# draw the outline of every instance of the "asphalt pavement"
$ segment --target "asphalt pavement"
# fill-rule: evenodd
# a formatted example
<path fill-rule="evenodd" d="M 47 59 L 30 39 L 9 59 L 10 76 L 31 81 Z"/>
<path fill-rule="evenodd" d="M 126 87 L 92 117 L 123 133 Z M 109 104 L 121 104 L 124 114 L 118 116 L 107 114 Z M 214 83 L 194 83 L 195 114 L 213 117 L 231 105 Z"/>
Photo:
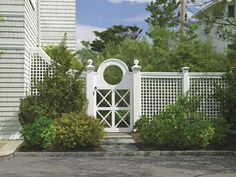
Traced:
<path fill-rule="evenodd" d="M 78 177 L 143 177 L 202 177 L 200 176 L 209 177 L 236 177 L 236 157 L 230 156 L 202 156 L 198 157 L 194 156 L 186 156 L 182 157 L 176 156 L 160 156 L 156 157 L 148 156 L 135 156 L 131 157 L 127 156 L 115 157 L 117 156 L 112 157 L 80 157 L 79 158 L 73 157 L 15 157 L 3 160 L 0 160 L 0 177 L 71 177 L 69 176 Z"/>

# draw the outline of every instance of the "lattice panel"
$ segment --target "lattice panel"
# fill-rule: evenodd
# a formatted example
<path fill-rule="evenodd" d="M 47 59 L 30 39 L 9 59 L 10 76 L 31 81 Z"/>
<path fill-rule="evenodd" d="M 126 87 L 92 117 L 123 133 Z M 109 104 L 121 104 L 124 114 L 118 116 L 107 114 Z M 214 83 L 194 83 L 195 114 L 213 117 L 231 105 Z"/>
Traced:
<path fill-rule="evenodd" d="M 128 128 L 131 126 L 130 107 L 130 90 L 124 90 L 97 90 L 96 99 L 96 107 L 97 105 L 96 117 L 105 128 Z"/>
<path fill-rule="evenodd" d="M 214 94 L 214 89 L 216 85 L 223 87 L 221 88 L 226 88 L 227 85 L 226 84 L 223 80 L 222 78 L 206 78 L 200 77 L 202 78 L 190 78 L 190 88 L 189 92 L 190 96 L 200 96 L 201 100 L 200 104 L 199 111 L 204 113 L 205 114 L 210 118 L 216 118 L 219 112 L 219 104 L 212 96 L 213 92 Z"/>
<path fill-rule="evenodd" d="M 180 78 L 141 78 L 141 113 L 142 115 L 146 115 L 147 117 L 151 117 L 157 114 L 158 114 L 165 109 L 166 105 L 170 104 L 175 102 L 177 97 L 182 93 L 182 79 Z"/>
<path fill-rule="evenodd" d="M 41 82 L 43 81 L 44 74 L 48 71 L 49 76 L 53 76 L 52 75 L 54 71 L 50 64 L 45 61 L 38 53 L 32 53 L 31 56 L 31 93 L 34 95 L 38 95 L 38 92 L 34 84 L 35 80 Z"/>

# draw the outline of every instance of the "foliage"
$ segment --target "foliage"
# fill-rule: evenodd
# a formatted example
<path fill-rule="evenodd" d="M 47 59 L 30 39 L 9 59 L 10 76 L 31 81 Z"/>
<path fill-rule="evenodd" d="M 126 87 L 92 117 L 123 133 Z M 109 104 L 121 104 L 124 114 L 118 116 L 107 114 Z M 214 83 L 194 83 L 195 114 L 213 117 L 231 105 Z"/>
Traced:
<path fill-rule="evenodd" d="M 234 29 L 236 26 L 236 24 L 235 17 L 229 17 L 225 12 L 225 10 L 227 6 L 227 1 L 224 1 L 220 2 L 220 1 L 213 4 L 212 5 L 208 10 L 203 11 L 196 16 L 200 21 L 200 22 L 204 24 L 205 28 L 205 32 L 206 34 L 217 32 L 213 35 L 216 35 L 224 40 L 228 40 L 233 33 Z M 213 28 L 217 29 L 213 31 L 212 28 Z"/>
<path fill-rule="evenodd" d="M 217 117 L 215 121 L 214 120 L 213 125 L 215 130 L 213 140 L 214 144 L 223 144 L 225 143 L 228 136 L 230 132 L 230 123 L 229 125 L 223 117 Z"/>
<path fill-rule="evenodd" d="M 45 106 L 44 105 L 39 103 L 39 99 L 35 96 L 29 96 L 24 99 L 21 100 L 21 103 L 19 108 L 20 112 L 19 113 L 19 118 L 20 122 L 22 125 L 31 124 L 35 122 L 37 118 L 38 118 L 42 115 L 47 115 L 47 111 Z"/>
<path fill-rule="evenodd" d="M 65 114 L 62 114 L 62 118 L 55 120 L 56 131 L 57 129 L 54 145 L 55 146 L 60 149 L 64 150 L 68 150 L 75 149 L 85 146 L 95 146 L 99 145 L 104 136 L 103 127 L 99 122 L 99 121 L 95 119 L 92 117 L 90 117 L 84 113 L 69 113 Z"/>
<path fill-rule="evenodd" d="M 41 117 L 38 119 L 33 123 L 24 125 L 21 132 L 24 139 L 24 141 L 27 147 L 34 149 L 45 149 L 49 148 L 52 144 L 54 139 L 56 130 L 54 126 L 53 125 L 53 120 L 47 117 Z"/>
<path fill-rule="evenodd" d="M 149 25 L 150 26 L 157 26 L 164 27 L 164 26 L 169 28 L 174 27 L 176 27 L 178 23 L 178 17 L 175 12 L 178 7 L 179 3 L 178 4 L 176 0 L 157 0 L 159 1 L 155 1 L 149 2 L 151 3 L 147 5 L 146 10 L 150 12 L 151 14 L 151 15 L 146 21 Z"/>
<path fill-rule="evenodd" d="M 65 74 L 68 70 L 72 69 L 74 70 L 78 70 L 78 72 L 81 72 L 83 70 L 83 66 L 79 61 L 76 55 L 76 53 L 73 53 L 67 46 L 67 34 L 65 33 L 62 40 L 59 44 L 54 46 L 54 45 L 49 46 L 44 49 L 45 51 L 55 63 L 60 64 L 60 66 L 58 65 L 55 66 L 59 67 Z"/>
<path fill-rule="evenodd" d="M 120 59 L 125 62 L 128 66 L 129 68 L 134 65 L 133 63 L 134 59 L 138 59 L 143 67 L 144 70 L 149 70 L 150 72 L 149 68 L 151 69 L 154 62 L 153 51 L 152 45 L 149 43 L 147 39 L 139 39 L 135 40 L 131 39 L 125 39 L 124 41 L 119 44 L 115 44 L 114 42 L 109 42 L 109 43 L 105 45 L 105 47 L 102 52 L 98 53 L 96 53 L 87 48 L 78 51 L 78 54 L 84 64 L 85 64 L 88 58 L 92 58 L 94 61 L 95 66 L 99 66 L 102 62 L 109 58 L 116 58 Z"/>
<path fill-rule="evenodd" d="M 115 25 L 102 32 L 94 31 L 95 36 L 98 37 L 98 38 L 93 41 L 93 42 L 89 44 L 91 48 L 91 50 L 99 52 L 101 52 L 104 48 L 107 43 L 112 41 L 113 42 L 116 44 L 118 44 L 123 41 L 123 40 L 128 38 L 133 39 L 137 39 L 142 31 L 139 27 L 135 26 L 136 25 L 131 26 Z"/>
<path fill-rule="evenodd" d="M 236 34 L 234 35 L 232 35 L 231 39 L 232 43 L 229 48 L 227 52 L 228 52 L 228 58 L 230 65 L 231 68 L 236 68 Z"/>
<path fill-rule="evenodd" d="M 66 39 L 64 36 L 64 39 L 59 45 L 46 48 L 47 52 L 52 59 L 58 63 L 53 64 L 54 72 L 52 76 L 47 73 L 45 73 L 43 82 L 36 81 L 35 84 L 39 94 L 38 96 L 30 96 L 26 98 L 21 101 L 20 110 L 20 120 L 23 126 L 26 123 L 32 123 L 40 116 L 49 116 L 53 118 L 59 117 L 62 113 L 75 112 L 81 112 L 85 107 L 85 95 L 83 90 L 84 86 L 83 82 L 80 79 L 80 75 L 82 71 L 82 66 L 77 60 L 74 54 L 67 48 L 66 43 Z M 70 70 L 73 68 L 79 70 Z"/>
<path fill-rule="evenodd" d="M 156 63 L 153 65 L 157 71 L 179 71 L 183 66 L 187 66 L 191 68 L 191 71 L 209 72 L 218 71 L 225 71 L 228 67 L 228 62 L 226 57 L 224 54 L 220 54 L 214 51 L 211 40 L 206 41 L 206 42 L 195 39 L 192 35 L 187 35 L 179 41 L 178 33 L 174 31 L 168 29 L 164 27 L 160 28 L 161 27 L 155 27 L 150 29 L 150 35 L 153 40 L 154 52 L 154 56 L 156 56 Z"/>
<path fill-rule="evenodd" d="M 156 71 L 172 71 L 179 71 L 184 66 L 190 67 L 191 71 L 196 72 L 204 72 L 225 71 L 228 67 L 228 60 L 224 54 L 220 54 L 215 52 L 210 40 L 203 42 L 194 38 L 193 36 L 189 35 L 179 43 L 178 33 L 174 31 L 170 30 L 165 27 L 162 28 L 158 27 L 152 27 L 149 32 L 150 36 L 152 39 L 152 44 L 146 39 L 136 39 L 138 40 L 127 39 L 122 42 L 118 44 L 111 42 L 106 45 L 102 52 L 96 53 L 87 48 L 81 50 L 77 52 L 84 63 L 86 59 L 92 58 L 96 66 L 100 64 L 105 60 L 109 58 L 116 58 L 120 59 L 128 65 L 129 69 L 133 64 L 134 59 L 138 59 L 142 67 L 142 71 L 149 71 L 147 72 Z M 192 31 L 191 34 L 195 34 Z"/>
<path fill-rule="evenodd" d="M 216 100 L 220 102 L 220 109 L 223 117 L 226 119 L 227 123 L 231 124 L 232 128 L 236 129 L 236 89 L 236 69 L 234 68 L 232 68 L 231 72 L 227 72 L 223 77 L 227 85 L 227 87 L 228 88 L 224 89 L 220 87 L 216 87 L 215 93 L 214 96 L 216 99 Z"/>
<path fill-rule="evenodd" d="M 189 148 L 203 148 L 207 146 L 213 139 L 215 130 L 211 123 L 207 121 L 205 116 L 197 111 L 198 103 L 197 99 L 191 99 L 186 96 L 182 96 L 178 98 L 176 103 L 168 106 L 165 111 L 162 112 L 158 115 L 153 117 L 152 121 L 149 122 L 149 118 L 142 117 L 138 122 L 137 127 L 140 132 L 143 139 L 145 143 L 164 147 L 184 149 Z"/>
<path fill-rule="evenodd" d="M 104 79 L 108 84 L 113 85 L 117 85 L 123 78 L 123 73 L 121 69 L 117 66 L 116 65 L 112 65 L 108 67 L 107 67 L 104 72 L 103 75 Z"/>

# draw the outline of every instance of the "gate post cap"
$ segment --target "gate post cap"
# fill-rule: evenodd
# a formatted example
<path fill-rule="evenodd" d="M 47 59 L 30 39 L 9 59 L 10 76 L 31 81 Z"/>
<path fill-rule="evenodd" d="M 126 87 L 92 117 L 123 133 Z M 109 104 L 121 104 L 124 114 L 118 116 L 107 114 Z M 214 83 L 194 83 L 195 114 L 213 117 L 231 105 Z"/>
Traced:
<path fill-rule="evenodd" d="M 188 67 L 182 67 L 181 70 L 182 68 L 182 72 L 188 72 L 190 68 Z"/>
<path fill-rule="evenodd" d="M 92 59 L 88 59 L 88 61 L 87 62 L 90 67 L 93 63 L 93 60 Z"/>
<path fill-rule="evenodd" d="M 135 59 L 134 62 L 134 66 L 131 67 L 133 71 L 140 71 L 141 70 L 141 66 L 137 65 L 139 64 L 139 60 Z"/>
<path fill-rule="evenodd" d="M 139 60 L 137 59 L 136 60 L 135 58 L 134 63 L 136 67 L 139 63 Z"/>
<path fill-rule="evenodd" d="M 93 61 L 94 60 L 90 59 L 87 61 L 88 65 L 86 67 L 87 71 L 92 70 L 94 70 L 95 66 L 92 65 Z"/>

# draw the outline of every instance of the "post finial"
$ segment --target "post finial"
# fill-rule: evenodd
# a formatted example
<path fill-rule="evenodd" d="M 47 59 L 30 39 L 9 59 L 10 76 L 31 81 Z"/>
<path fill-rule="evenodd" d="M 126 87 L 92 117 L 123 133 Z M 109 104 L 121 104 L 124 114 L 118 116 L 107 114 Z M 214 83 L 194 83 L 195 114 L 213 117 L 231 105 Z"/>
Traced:
<path fill-rule="evenodd" d="M 87 71 L 93 71 L 95 67 L 96 66 L 91 65 L 93 64 L 93 60 L 92 59 L 88 59 L 87 63 L 89 64 L 86 66 Z"/>
<path fill-rule="evenodd" d="M 134 65 L 137 66 L 139 64 L 139 60 L 137 59 L 134 60 Z"/>
<path fill-rule="evenodd" d="M 93 60 L 92 59 L 88 59 L 87 63 L 89 63 L 87 64 L 91 66 L 93 64 Z"/>
<path fill-rule="evenodd" d="M 131 67 L 134 72 L 140 71 L 141 67 L 140 65 L 139 67 L 139 61 L 140 60 L 136 59 L 134 61 L 134 66 Z"/>

